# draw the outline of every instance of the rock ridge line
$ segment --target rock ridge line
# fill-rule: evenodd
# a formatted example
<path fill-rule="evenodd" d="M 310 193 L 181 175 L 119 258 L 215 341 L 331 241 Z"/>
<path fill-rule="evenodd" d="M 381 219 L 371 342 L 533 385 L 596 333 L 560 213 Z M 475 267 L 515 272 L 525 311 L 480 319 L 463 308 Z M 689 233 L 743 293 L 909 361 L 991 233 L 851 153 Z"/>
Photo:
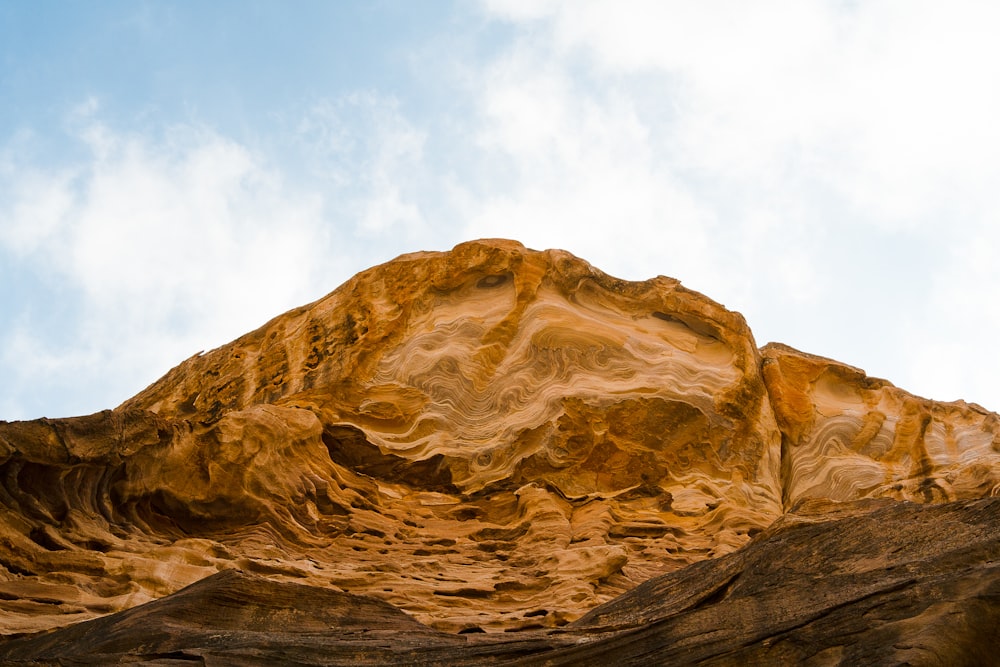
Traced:
<path fill-rule="evenodd" d="M 1000 417 L 978 405 L 922 399 L 845 364 L 772 343 L 758 349 L 744 317 L 664 276 L 636 283 L 611 277 L 563 250 L 532 251 L 513 241 L 490 239 L 461 244 L 449 252 L 416 252 L 362 272 L 327 296 L 279 316 L 227 345 L 193 356 L 118 408 L 83 417 L 0 424 L 0 634 L 31 633 L 131 609 L 224 570 L 372 597 L 389 603 L 438 631 L 476 633 L 563 627 L 650 579 L 737 552 L 780 521 L 813 521 L 793 510 L 876 499 L 922 503 L 954 503 L 1000 495 Z"/>

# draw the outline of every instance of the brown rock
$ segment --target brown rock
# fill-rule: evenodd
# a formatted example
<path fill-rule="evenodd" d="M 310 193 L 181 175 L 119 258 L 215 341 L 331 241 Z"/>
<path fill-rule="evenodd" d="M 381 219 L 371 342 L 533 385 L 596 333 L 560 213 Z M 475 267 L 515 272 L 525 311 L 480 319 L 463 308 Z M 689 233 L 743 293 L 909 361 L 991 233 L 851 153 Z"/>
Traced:
<path fill-rule="evenodd" d="M 741 551 L 648 581 L 569 626 L 574 633 L 609 633 L 593 644 L 553 651 L 546 658 L 556 663 L 573 664 L 574 656 L 589 664 L 641 665 L 645 664 L 754 665 L 817 664 L 856 665 L 1000 665 L 997 654 L 1000 611 L 1000 499 L 992 498 L 939 505 L 923 505 L 882 500 L 847 503 L 805 501 Z"/>
<path fill-rule="evenodd" d="M 343 603 L 339 590 L 388 602 L 437 630 L 472 632 L 561 627 L 652 577 L 735 552 L 776 521 L 806 521 L 783 511 L 804 499 L 886 497 L 934 502 L 985 497 L 998 494 L 998 415 L 964 404 L 921 400 L 848 366 L 771 344 L 760 354 L 741 316 L 664 276 L 640 283 L 617 280 L 562 251 L 535 252 L 509 241 L 477 241 L 444 253 L 415 253 L 363 272 L 323 299 L 284 314 L 228 345 L 190 358 L 121 407 L 86 417 L 0 424 L 0 634 L 35 632 L 126 610 L 163 597 L 220 571 L 241 570 L 244 578 L 210 580 L 237 590 L 267 618 L 297 618 L 309 610 L 268 611 L 267 595 L 285 596 L 291 583 L 325 591 L 333 608 Z M 525 639 L 525 652 L 567 650 L 559 634 Z M 210 588 L 192 588 L 171 605 L 203 604 Z M 121 645 L 87 644 L 94 655 L 124 650 Z M 125 637 L 139 630 L 123 615 Z M 602 634 L 589 624 L 578 632 Z"/>
<path fill-rule="evenodd" d="M 562 629 L 464 635 L 435 632 L 385 602 L 229 571 L 205 579 L 173 595 L 124 612 L 49 633 L 0 643 L 0 659 L 6 664 L 128 664 L 353 665 L 388 664 L 649 665 L 839 664 L 844 665 L 997 665 L 997 628 L 1000 618 L 1000 498 L 935 505 L 923 505 L 885 500 L 841 504 L 815 500 L 801 505 L 740 551 L 649 580 Z"/>

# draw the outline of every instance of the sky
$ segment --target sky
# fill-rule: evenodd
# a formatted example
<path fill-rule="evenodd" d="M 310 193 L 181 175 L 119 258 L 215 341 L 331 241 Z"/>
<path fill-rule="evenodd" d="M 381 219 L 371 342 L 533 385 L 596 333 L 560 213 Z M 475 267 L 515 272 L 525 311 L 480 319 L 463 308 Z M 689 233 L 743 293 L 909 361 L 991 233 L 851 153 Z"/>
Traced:
<path fill-rule="evenodd" d="M 476 237 L 514 238 L 535 249 L 564 248 L 612 275 L 636 281 L 665 274 L 745 315 L 759 345 L 773 340 L 858 367 L 921 396 L 942 400 L 964 399 L 1000 411 L 1000 261 L 1000 19 L 1000 4 L 991 1 L 829 0 L 671 2 L 509 0 L 324 2 L 320 1 L 0 0 L 0 420 L 87 414 L 116 406 L 195 353 L 222 345 L 290 308 L 318 299 L 363 269 L 415 250 L 444 250 Z"/>

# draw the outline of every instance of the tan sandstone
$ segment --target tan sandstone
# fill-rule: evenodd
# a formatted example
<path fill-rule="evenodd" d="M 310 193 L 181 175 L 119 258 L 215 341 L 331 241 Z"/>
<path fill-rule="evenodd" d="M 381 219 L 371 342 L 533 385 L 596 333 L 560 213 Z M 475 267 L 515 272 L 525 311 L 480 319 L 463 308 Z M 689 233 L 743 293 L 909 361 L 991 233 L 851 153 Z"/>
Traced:
<path fill-rule="evenodd" d="M 280 316 L 228 345 L 192 357 L 118 408 L 86 417 L 0 424 L 0 633 L 43 630 L 133 607 L 226 569 L 380 598 L 443 631 L 496 630 L 561 626 L 654 576 L 739 550 L 802 498 L 849 500 L 878 495 L 927 502 L 1000 494 L 997 415 L 972 405 L 926 401 L 839 363 L 769 344 L 761 354 L 742 316 L 664 276 L 638 283 L 616 279 L 563 251 L 531 251 L 513 241 L 489 240 L 463 244 L 448 252 L 412 253 L 359 274 L 326 297 Z"/>

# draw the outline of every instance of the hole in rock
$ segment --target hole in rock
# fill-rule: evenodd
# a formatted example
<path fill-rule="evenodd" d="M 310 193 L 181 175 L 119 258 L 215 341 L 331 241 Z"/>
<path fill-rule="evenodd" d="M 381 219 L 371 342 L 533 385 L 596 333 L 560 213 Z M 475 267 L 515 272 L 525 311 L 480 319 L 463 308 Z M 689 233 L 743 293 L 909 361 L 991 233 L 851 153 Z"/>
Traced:
<path fill-rule="evenodd" d="M 7 559 L 0 558 L 0 567 L 2 567 L 12 574 L 22 576 L 33 576 L 35 573 L 20 566 Z"/>
<path fill-rule="evenodd" d="M 322 437 L 332 461 L 342 466 L 365 475 L 388 482 L 405 483 L 411 486 L 432 491 L 458 494 L 459 490 L 452 482 L 451 472 L 441 454 L 436 454 L 427 459 L 414 461 L 390 454 L 385 454 L 375 445 L 367 441 L 362 431 L 354 426 L 335 425 L 325 428 Z"/>
<path fill-rule="evenodd" d="M 714 340 L 719 340 L 718 335 L 708 324 L 694 319 L 690 319 L 658 311 L 654 311 L 651 316 L 666 322 L 679 324 L 699 335 L 710 338 Z"/>
<path fill-rule="evenodd" d="M 523 523 L 511 528 L 483 528 L 471 534 L 471 538 L 478 541 L 514 541 L 526 535 L 529 527 L 527 523 Z"/>
<path fill-rule="evenodd" d="M 510 277 L 510 274 L 498 274 L 485 276 L 477 282 L 477 287 L 482 288 L 493 288 L 502 285 L 508 281 Z"/>
<path fill-rule="evenodd" d="M 453 518 L 459 521 L 466 521 L 481 518 L 484 514 L 482 509 L 474 507 L 465 507 L 454 511 L 450 514 Z"/>
<path fill-rule="evenodd" d="M 434 590 L 432 594 L 444 597 L 479 598 L 489 598 L 495 591 L 487 589 L 465 588 L 454 590 Z"/>
<path fill-rule="evenodd" d="M 351 345 L 357 342 L 359 338 L 367 333 L 368 329 L 366 325 L 360 323 L 352 314 L 348 313 L 338 331 L 347 345 Z"/>
<path fill-rule="evenodd" d="M 0 468 L 0 475 L 4 489 L 20 507 L 21 511 L 29 518 L 44 521 L 52 520 L 59 522 L 64 520 L 68 512 L 65 499 L 62 475 L 65 470 L 58 467 L 17 460 L 10 460 Z"/>
<path fill-rule="evenodd" d="M 172 663 L 179 662 L 188 662 L 196 664 L 205 664 L 204 659 L 199 653 L 192 653 L 182 650 L 178 650 L 161 653 L 154 653 L 144 657 L 155 659 L 159 662 L 160 660 L 169 661 Z"/>
<path fill-rule="evenodd" d="M 113 546 L 107 542 L 99 540 L 84 540 L 76 544 L 86 550 L 106 553 L 112 550 Z"/>
<path fill-rule="evenodd" d="M 350 510 L 338 502 L 331 499 L 325 490 L 321 490 L 316 493 L 314 501 L 317 509 L 319 513 L 328 516 L 337 516 L 342 517 L 351 515 Z"/>
<path fill-rule="evenodd" d="M 456 540 L 449 538 L 436 538 L 436 539 L 427 540 L 426 544 L 432 546 L 453 546 L 456 544 Z"/>
<path fill-rule="evenodd" d="M 261 523 L 262 513 L 247 503 L 236 503 L 230 498 L 219 497 L 209 501 L 194 502 L 180 498 L 165 490 L 158 489 L 136 501 L 135 506 L 137 515 L 154 531 L 167 534 L 202 535 L 217 532 L 225 532 L 236 528 Z"/>
<path fill-rule="evenodd" d="M 66 550 L 67 547 L 57 542 L 42 528 L 36 526 L 29 534 L 29 538 L 38 545 L 49 551 L 59 551 Z"/>

